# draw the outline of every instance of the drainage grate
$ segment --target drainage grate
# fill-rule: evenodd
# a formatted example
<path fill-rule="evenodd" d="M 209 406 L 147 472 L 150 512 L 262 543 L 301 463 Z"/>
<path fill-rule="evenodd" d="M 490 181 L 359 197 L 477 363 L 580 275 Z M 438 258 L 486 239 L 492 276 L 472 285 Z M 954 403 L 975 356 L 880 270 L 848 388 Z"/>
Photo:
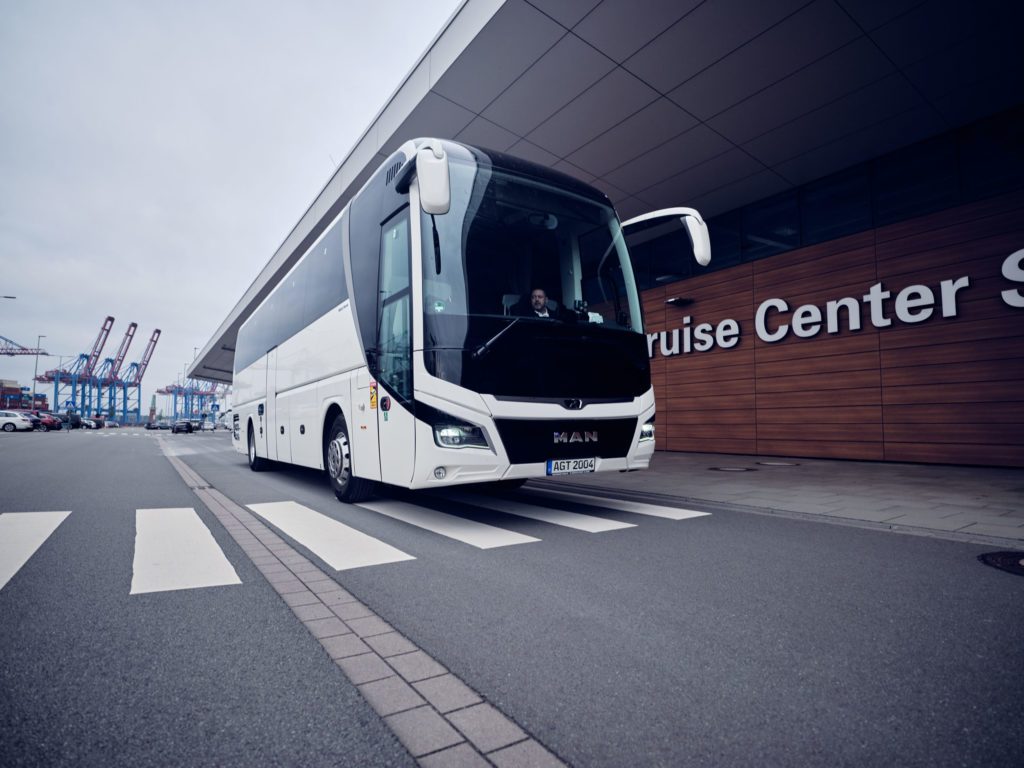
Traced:
<path fill-rule="evenodd" d="M 758 471 L 754 468 L 742 467 L 711 467 L 707 469 L 712 471 L 731 472 L 739 472 Z"/>
<path fill-rule="evenodd" d="M 1004 551 L 1005 552 L 996 552 L 979 555 L 977 559 L 984 564 L 1018 575 L 1024 575 L 1024 552 L 1020 552 Z"/>

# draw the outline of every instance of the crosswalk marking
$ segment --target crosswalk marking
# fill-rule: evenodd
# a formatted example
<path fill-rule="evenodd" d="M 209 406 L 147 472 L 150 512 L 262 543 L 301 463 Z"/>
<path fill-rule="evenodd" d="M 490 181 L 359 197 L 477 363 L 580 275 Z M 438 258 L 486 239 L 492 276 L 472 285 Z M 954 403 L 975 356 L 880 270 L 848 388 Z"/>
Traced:
<path fill-rule="evenodd" d="M 592 496 L 584 494 L 548 489 L 541 490 L 525 489 L 519 492 L 540 498 L 553 496 L 579 503 L 643 515 L 668 519 L 676 521 L 710 515 L 710 513 L 623 500 Z"/>
<path fill-rule="evenodd" d="M 58 512 L 25 512 L 0 514 L 0 589 L 2 589 L 65 519 L 71 514 L 68 510 Z"/>
<path fill-rule="evenodd" d="M 136 533 L 132 580 L 130 594 L 137 594 L 236 584 L 242 583 L 207 527 L 192 508 L 158 508 L 136 510 Z"/>
<path fill-rule="evenodd" d="M 379 502 L 362 502 L 359 506 L 395 519 L 462 542 L 481 549 L 487 549 L 539 541 L 539 539 L 474 521 L 439 512 L 426 508 L 398 501 L 381 501 Z"/>
<path fill-rule="evenodd" d="M 635 527 L 634 524 L 578 513 L 527 504 L 519 500 L 489 496 L 465 492 L 455 492 L 445 497 L 455 501 L 464 501 L 473 505 L 513 515 L 586 532 L 596 533 Z"/>
<path fill-rule="evenodd" d="M 325 515 L 292 501 L 285 502 L 254 504 L 247 505 L 249 509 L 278 528 L 290 537 L 310 550 L 337 571 L 368 566 L 416 559 L 408 554 Z"/>

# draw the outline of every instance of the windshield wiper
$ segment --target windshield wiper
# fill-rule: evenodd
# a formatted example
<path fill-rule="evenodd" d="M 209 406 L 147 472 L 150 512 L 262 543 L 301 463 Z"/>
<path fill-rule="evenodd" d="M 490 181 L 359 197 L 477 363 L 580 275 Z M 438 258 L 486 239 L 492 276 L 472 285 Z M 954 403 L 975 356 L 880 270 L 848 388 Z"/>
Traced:
<path fill-rule="evenodd" d="M 492 345 L 506 332 L 513 326 L 523 318 L 517 316 L 508 324 L 486 342 L 477 348 L 471 355 L 471 359 L 478 359 L 488 353 Z"/>

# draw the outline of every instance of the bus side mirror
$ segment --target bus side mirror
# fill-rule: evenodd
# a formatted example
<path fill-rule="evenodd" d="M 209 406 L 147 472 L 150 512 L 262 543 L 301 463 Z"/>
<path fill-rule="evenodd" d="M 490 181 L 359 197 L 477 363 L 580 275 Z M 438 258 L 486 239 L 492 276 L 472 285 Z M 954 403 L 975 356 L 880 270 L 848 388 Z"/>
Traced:
<path fill-rule="evenodd" d="M 448 159 L 442 146 L 428 142 L 417 151 L 416 160 L 416 174 L 418 181 L 421 207 L 424 213 L 441 215 L 447 213 L 450 207 L 450 188 Z"/>
<path fill-rule="evenodd" d="M 628 227 L 657 219 L 669 219 L 675 216 L 685 228 L 693 249 L 693 253 L 696 260 L 701 266 L 706 266 L 710 263 L 711 255 L 710 237 L 707 226 L 700 215 L 695 209 L 683 207 L 675 207 L 656 211 L 641 215 L 623 222 L 621 226 L 624 233 Z"/>

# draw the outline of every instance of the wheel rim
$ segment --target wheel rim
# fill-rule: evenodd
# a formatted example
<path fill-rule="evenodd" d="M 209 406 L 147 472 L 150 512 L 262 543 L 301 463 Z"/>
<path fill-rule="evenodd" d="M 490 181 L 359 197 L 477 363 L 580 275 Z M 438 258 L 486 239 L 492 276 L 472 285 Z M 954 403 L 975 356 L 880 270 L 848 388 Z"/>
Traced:
<path fill-rule="evenodd" d="M 254 463 L 256 458 L 255 441 L 252 433 L 250 431 L 248 443 L 249 457 L 250 464 Z"/>
<path fill-rule="evenodd" d="M 328 447 L 328 470 L 331 477 L 340 485 L 344 485 L 347 481 L 349 465 L 349 455 L 347 439 L 344 433 L 340 433 L 331 441 Z"/>
<path fill-rule="evenodd" d="M 11 432 L 9 431 L 14 431 L 14 425 L 9 423 L 4 425 L 3 429 L 6 431 Z"/>

